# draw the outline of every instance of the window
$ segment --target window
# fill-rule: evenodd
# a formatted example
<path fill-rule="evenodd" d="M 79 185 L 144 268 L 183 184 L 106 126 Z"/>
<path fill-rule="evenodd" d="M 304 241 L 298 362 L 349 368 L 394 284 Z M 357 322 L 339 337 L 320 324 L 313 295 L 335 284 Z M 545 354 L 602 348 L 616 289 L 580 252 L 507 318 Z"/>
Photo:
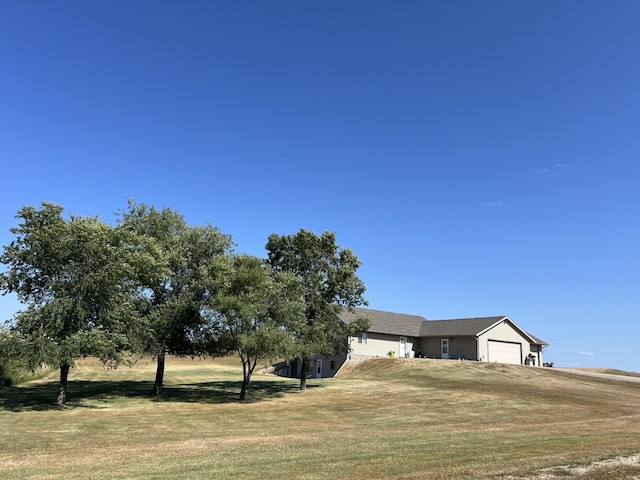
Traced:
<path fill-rule="evenodd" d="M 330 368 L 331 370 L 335 370 L 336 368 L 336 361 L 334 360 L 333 359 L 330 363 Z"/>
<path fill-rule="evenodd" d="M 367 333 L 365 332 L 361 332 L 359 335 L 358 339 L 358 343 L 361 344 L 367 344 Z"/>

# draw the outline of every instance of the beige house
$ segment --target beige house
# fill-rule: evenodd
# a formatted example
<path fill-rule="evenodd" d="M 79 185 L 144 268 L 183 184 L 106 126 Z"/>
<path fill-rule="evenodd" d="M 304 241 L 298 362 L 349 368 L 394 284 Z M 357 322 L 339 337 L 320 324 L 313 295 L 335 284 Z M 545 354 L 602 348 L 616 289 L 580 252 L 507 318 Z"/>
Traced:
<path fill-rule="evenodd" d="M 349 323 L 362 316 L 367 317 L 371 324 L 368 330 L 348 339 L 350 349 L 350 353 L 331 357 L 315 357 L 310 367 L 309 376 L 313 378 L 330 377 L 334 375 L 348 358 L 361 358 L 384 357 L 454 359 L 538 366 L 543 365 L 543 347 L 548 346 L 545 342 L 527 332 L 506 316 L 440 320 L 428 320 L 420 316 L 401 314 L 376 310 L 358 308 L 353 311 L 344 310 L 340 317 L 344 322 Z M 295 377 L 299 375 L 300 362 L 292 361 L 276 366 L 276 372 L 282 375 Z"/>

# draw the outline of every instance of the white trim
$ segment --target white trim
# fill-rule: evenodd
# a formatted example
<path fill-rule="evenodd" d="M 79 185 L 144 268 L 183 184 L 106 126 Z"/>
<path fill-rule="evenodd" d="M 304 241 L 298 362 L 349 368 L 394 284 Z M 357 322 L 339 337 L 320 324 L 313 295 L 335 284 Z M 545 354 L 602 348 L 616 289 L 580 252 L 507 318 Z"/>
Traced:
<path fill-rule="evenodd" d="M 450 357 L 450 342 L 449 338 L 442 338 L 441 341 L 441 359 L 449 359 Z M 445 344 L 446 346 L 446 354 L 445 351 Z"/>
<path fill-rule="evenodd" d="M 403 358 L 407 357 L 407 337 L 403 336 L 399 336 L 399 350 L 398 357 Z"/>

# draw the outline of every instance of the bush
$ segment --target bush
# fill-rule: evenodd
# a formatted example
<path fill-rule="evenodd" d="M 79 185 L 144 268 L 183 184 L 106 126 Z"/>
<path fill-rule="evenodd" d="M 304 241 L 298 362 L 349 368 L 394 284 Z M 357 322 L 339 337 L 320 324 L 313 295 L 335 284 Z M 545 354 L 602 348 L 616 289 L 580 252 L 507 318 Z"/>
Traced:
<path fill-rule="evenodd" d="M 14 386 L 28 379 L 32 376 L 27 368 L 19 360 L 9 359 L 5 358 L 0 358 L 0 388 Z"/>
<path fill-rule="evenodd" d="M 0 387 L 8 387 L 16 384 L 19 380 L 25 374 L 26 370 L 17 358 L 18 356 L 16 348 L 17 344 L 14 340 L 16 337 L 11 335 L 8 331 L 3 328 L 2 324 L 0 324 Z"/>
<path fill-rule="evenodd" d="M 13 385 L 13 380 L 8 371 L 6 370 L 8 370 L 4 365 L 0 364 L 0 387 L 8 387 L 12 385 Z"/>

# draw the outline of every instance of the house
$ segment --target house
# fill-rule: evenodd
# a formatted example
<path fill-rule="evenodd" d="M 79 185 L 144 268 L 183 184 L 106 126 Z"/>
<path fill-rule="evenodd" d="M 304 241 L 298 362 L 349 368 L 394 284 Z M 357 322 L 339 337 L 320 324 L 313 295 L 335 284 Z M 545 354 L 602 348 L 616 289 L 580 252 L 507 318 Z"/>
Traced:
<path fill-rule="evenodd" d="M 348 358 L 398 357 L 448 359 L 455 359 L 539 366 L 543 365 L 543 348 L 547 346 L 545 342 L 522 329 L 507 316 L 438 320 L 428 320 L 423 317 L 369 309 L 356 308 L 352 311 L 344 310 L 339 317 L 346 323 L 350 323 L 363 316 L 370 320 L 370 329 L 348 339 L 350 352 L 346 354 L 329 357 L 315 357 L 310 367 L 309 375 L 314 378 L 333 377 Z M 282 375 L 295 377 L 299 375 L 300 361 L 290 361 L 276 367 L 276 372 Z"/>

